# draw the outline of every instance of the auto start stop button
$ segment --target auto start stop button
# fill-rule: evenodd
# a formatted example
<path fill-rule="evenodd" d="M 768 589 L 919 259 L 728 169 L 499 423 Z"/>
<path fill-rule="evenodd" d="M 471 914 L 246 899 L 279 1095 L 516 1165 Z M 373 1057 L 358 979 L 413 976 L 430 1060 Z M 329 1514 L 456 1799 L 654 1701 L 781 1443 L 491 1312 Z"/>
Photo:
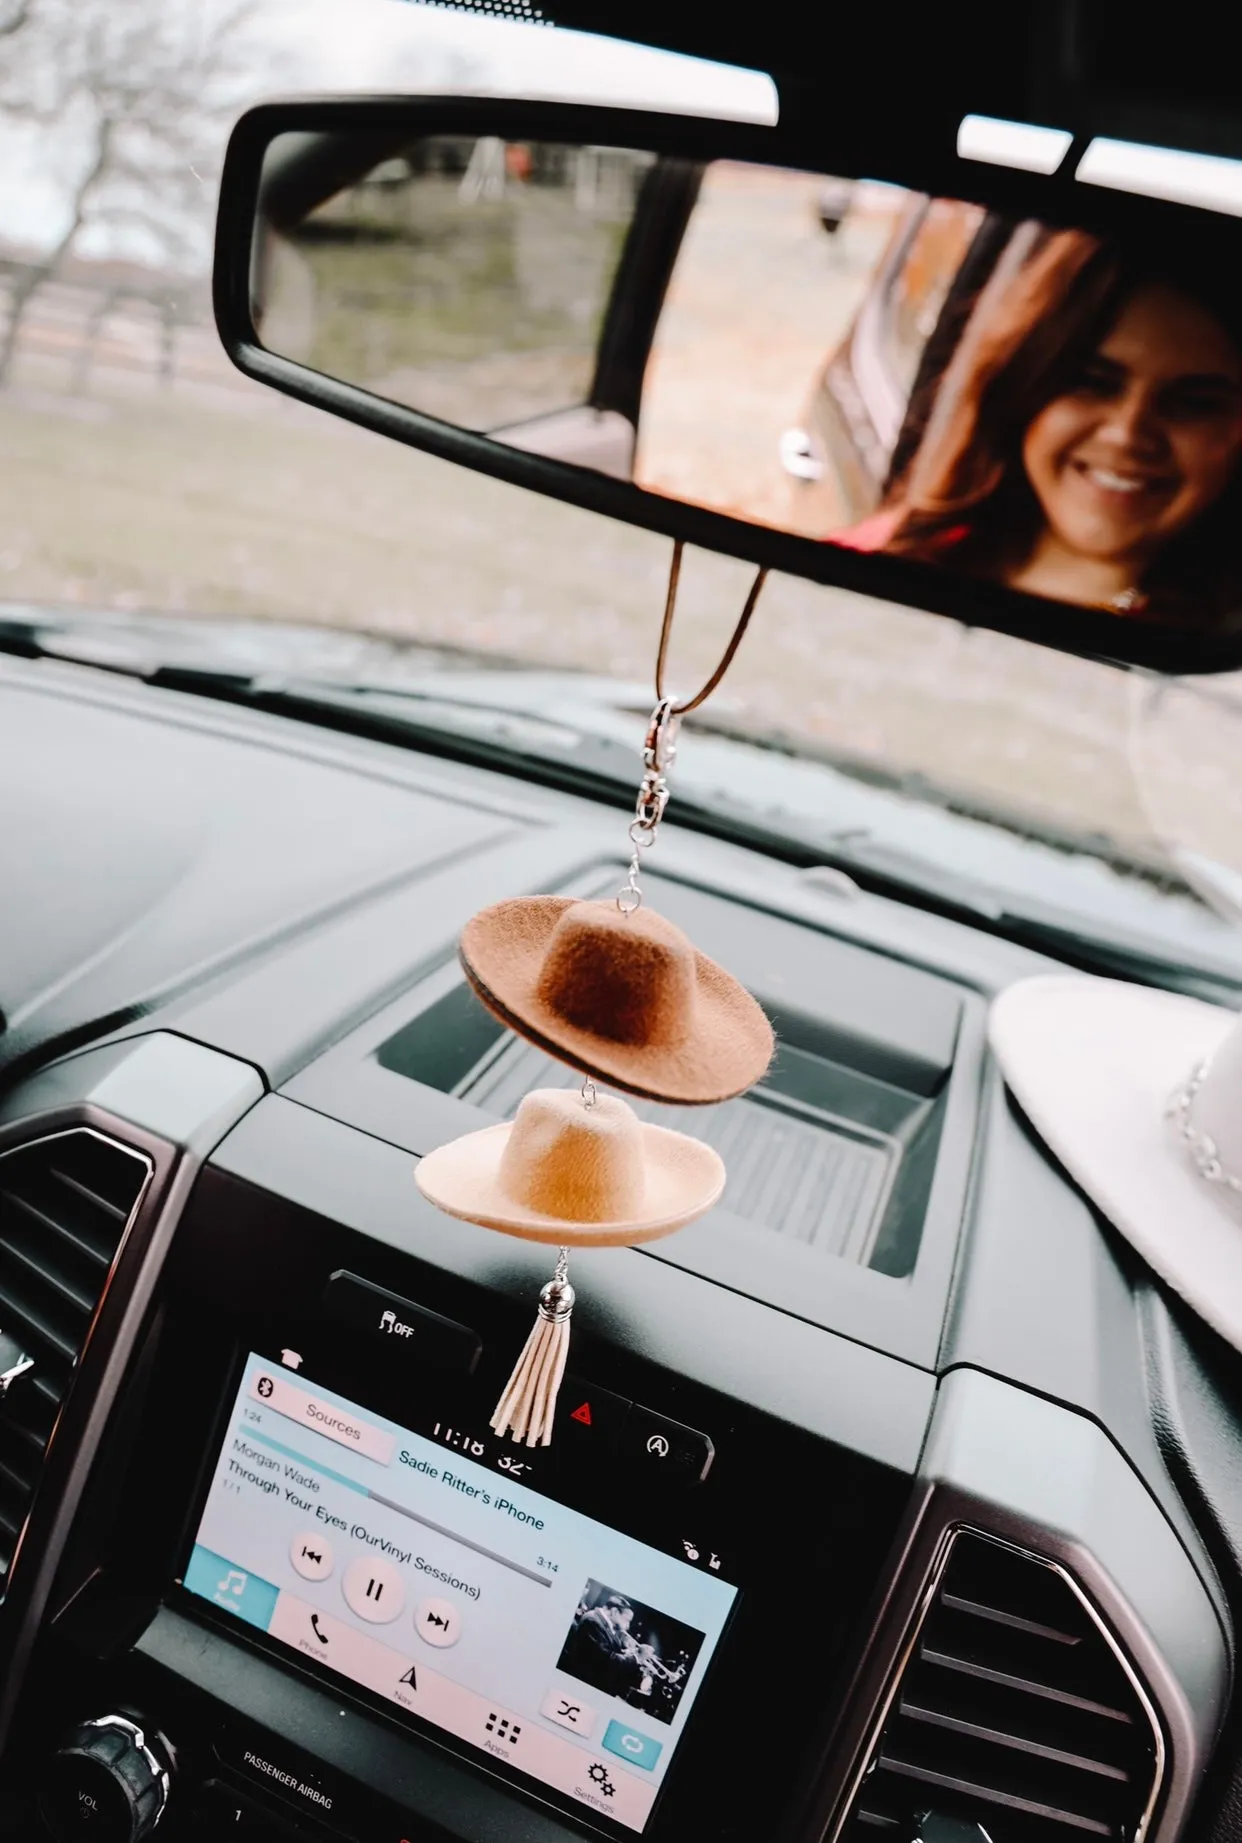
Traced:
<path fill-rule="evenodd" d="M 407 1359 L 463 1374 L 472 1374 L 478 1362 L 483 1343 L 474 1329 L 437 1314 L 344 1269 L 332 1273 L 323 1298 L 328 1315 L 366 1341 L 374 1353 L 391 1361 Z"/>

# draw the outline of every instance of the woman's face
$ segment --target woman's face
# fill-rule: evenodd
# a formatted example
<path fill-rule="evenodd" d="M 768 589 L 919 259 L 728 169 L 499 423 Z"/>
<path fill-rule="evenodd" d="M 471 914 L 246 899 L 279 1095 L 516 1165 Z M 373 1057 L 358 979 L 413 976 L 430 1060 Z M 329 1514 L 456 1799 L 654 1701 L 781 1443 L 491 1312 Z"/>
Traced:
<path fill-rule="evenodd" d="M 1152 283 L 1135 292 L 1069 392 L 1052 400 L 1030 423 L 1022 447 L 1023 465 L 1053 534 L 1070 551 L 1102 561 L 1144 563 L 1207 509 L 1226 486 L 1242 448 L 1242 356 L 1221 324 L 1208 311 L 1172 287 Z"/>

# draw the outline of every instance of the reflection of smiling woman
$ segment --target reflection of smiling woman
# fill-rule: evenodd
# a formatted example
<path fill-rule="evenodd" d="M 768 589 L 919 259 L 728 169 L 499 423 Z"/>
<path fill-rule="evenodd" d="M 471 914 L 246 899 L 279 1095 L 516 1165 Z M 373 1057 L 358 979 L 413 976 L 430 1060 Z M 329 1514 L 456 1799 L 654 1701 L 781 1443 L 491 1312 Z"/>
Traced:
<path fill-rule="evenodd" d="M 1115 254 L 1080 232 L 1051 234 L 1015 277 L 986 288 L 945 376 L 914 459 L 883 513 L 843 541 L 959 567 L 1032 593 L 1154 617 L 1211 622 L 1242 602 L 1242 490 L 1237 463 L 1242 452 L 1242 348 L 1223 317 L 1174 281 L 1124 265 Z"/>

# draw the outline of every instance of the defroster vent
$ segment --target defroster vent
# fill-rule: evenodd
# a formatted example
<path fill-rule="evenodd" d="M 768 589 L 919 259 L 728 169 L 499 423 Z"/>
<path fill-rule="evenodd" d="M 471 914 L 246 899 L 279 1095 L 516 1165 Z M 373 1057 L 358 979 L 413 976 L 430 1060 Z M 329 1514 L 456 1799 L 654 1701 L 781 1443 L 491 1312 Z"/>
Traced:
<path fill-rule="evenodd" d="M 149 1160 L 84 1127 L 57 1134 L 0 1155 L 0 1594 L 3 1590 L 37 1487 L 48 1445 L 117 1252 L 150 1174 Z"/>
<path fill-rule="evenodd" d="M 1134 1842 L 1147 1824 L 1162 1766 L 1162 1741 L 1149 1705 L 1100 1621 L 1060 1568 L 979 1534 L 958 1533 L 931 1603 L 901 1676 L 843 1834 L 849 1843 L 909 1842 L 928 1826 L 929 1812 L 980 1826 L 993 1843 L 1088 1843 L 1089 1838 Z"/>

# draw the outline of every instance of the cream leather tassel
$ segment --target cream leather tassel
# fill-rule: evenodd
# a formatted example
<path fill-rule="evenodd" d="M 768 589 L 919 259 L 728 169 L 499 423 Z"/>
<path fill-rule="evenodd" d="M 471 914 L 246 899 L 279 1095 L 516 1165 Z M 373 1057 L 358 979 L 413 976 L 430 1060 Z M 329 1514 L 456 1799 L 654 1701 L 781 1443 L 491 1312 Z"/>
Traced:
<path fill-rule="evenodd" d="M 554 1278 L 542 1287 L 536 1321 L 489 1425 L 500 1436 L 509 1431 L 513 1440 L 532 1446 L 550 1444 L 556 1403 L 568 1355 L 571 1316 L 575 1300 L 574 1289 L 567 1279 L 568 1249 L 560 1249 Z"/>

